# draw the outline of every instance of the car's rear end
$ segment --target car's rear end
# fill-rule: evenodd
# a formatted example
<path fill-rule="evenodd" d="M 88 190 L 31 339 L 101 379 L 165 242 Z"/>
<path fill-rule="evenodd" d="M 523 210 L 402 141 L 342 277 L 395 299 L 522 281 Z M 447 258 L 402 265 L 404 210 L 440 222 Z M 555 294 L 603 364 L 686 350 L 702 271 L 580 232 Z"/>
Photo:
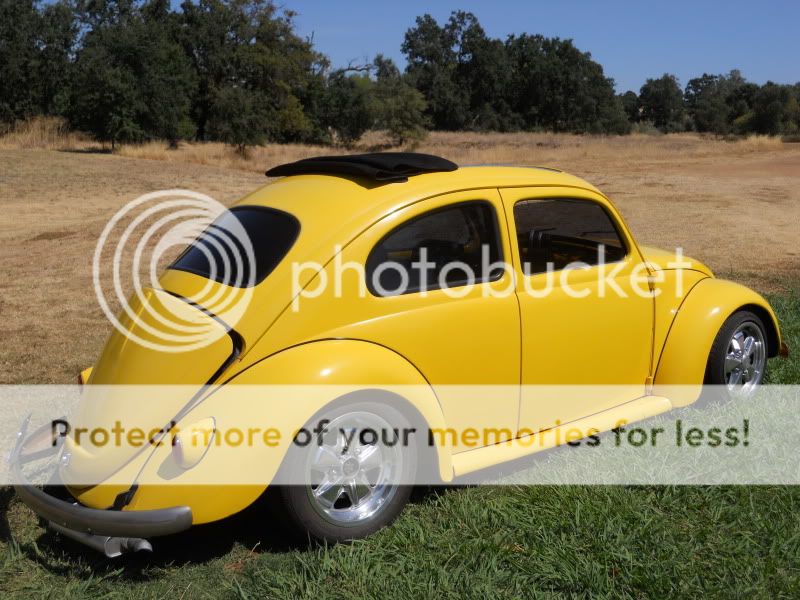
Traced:
<path fill-rule="evenodd" d="M 130 299 L 95 365 L 82 373 L 84 388 L 79 408 L 70 418 L 71 429 L 114 431 L 115 427 L 147 432 L 135 445 L 125 437 L 100 446 L 77 442 L 74 435 L 56 436 L 49 424 L 30 439 L 22 431 L 12 461 L 19 496 L 56 530 L 111 555 L 150 547 L 144 538 L 171 534 L 242 508 L 270 483 L 213 489 L 218 471 L 202 480 L 202 464 L 184 468 L 186 461 L 172 433 L 218 387 L 274 351 L 263 335 L 290 304 L 294 294 L 316 276 L 316 267 L 326 264 L 337 250 L 392 208 L 414 200 L 414 196 L 391 186 L 376 186 L 359 179 L 319 175 L 301 175 L 277 180 L 247 197 L 224 214 L 178 257 L 159 279 L 159 284 Z M 60 452 L 58 475 L 71 497 L 63 500 L 27 483 L 21 466 L 49 448 Z M 219 504 L 210 498 L 238 495 L 242 500 Z"/>

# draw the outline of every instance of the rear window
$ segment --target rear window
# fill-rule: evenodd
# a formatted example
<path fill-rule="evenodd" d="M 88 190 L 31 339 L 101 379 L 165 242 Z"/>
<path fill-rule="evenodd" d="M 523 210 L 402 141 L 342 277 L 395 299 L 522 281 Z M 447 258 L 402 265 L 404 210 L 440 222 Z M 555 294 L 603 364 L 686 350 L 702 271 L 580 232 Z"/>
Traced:
<path fill-rule="evenodd" d="M 263 281 L 281 261 L 293 245 L 299 233 L 300 225 L 294 216 L 279 210 L 263 207 L 242 206 L 232 208 L 219 216 L 178 258 L 169 268 L 189 272 L 234 287 L 251 287 Z"/>

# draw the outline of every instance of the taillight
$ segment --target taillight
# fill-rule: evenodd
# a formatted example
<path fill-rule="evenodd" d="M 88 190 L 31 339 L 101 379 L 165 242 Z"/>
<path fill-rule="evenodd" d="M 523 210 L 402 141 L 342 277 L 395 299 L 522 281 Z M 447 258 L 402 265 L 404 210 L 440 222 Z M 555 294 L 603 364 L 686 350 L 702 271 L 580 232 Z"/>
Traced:
<path fill-rule="evenodd" d="M 216 432 L 215 419 L 207 418 L 183 428 L 172 436 L 172 456 L 176 464 L 183 469 L 190 469 L 200 462 L 210 447 Z"/>

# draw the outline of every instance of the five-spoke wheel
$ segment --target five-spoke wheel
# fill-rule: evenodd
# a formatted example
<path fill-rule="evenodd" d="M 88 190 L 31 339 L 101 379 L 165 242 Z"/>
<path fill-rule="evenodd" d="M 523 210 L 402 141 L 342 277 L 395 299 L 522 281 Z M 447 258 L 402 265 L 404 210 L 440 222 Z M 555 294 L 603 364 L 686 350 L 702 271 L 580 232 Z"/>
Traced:
<path fill-rule="evenodd" d="M 746 321 L 737 327 L 730 339 L 725 357 L 724 372 L 727 387 L 731 392 L 747 394 L 761 382 L 766 362 L 766 346 L 763 332 L 757 324 L 751 321 Z"/>
<path fill-rule="evenodd" d="M 764 324 L 758 316 L 748 311 L 743 310 L 735 313 L 725 321 L 713 343 L 708 362 L 706 373 L 706 384 L 723 386 L 729 396 L 747 396 L 753 393 L 763 380 L 766 366 L 768 351 Z"/>
<path fill-rule="evenodd" d="M 322 431 L 308 443 L 292 447 L 283 466 L 284 471 L 291 474 L 292 484 L 279 487 L 283 506 L 291 522 L 304 533 L 319 541 L 336 542 L 366 537 L 389 523 L 399 514 L 409 497 L 417 466 L 416 437 L 402 433 L 414 431 L 403 413 L 386 403 L 361 402 L 341 402 L 322 411 L 307 424 L 306 431 Z"/>
<path fill-rule="evenodd" d="M 398 440 L 392 439 L 393 431 L 392 425 L 379 415 L 364 411 L 346 413 L 332 420 L 317 444 L 308 450 L 306 464 L 307 492 L 314 506 L 323 517 L 336 524 L 348 524 L 369 519 L 396 493 L 403 470 L 403 452 Z"/>

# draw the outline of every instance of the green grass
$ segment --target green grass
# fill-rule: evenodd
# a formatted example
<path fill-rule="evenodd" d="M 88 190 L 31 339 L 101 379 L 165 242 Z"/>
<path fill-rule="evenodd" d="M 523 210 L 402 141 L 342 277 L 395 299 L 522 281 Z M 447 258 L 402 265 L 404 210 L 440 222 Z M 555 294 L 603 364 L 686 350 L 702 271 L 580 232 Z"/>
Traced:
<path fill-rule="evenodd" d="M 790 356 L 788 360 L 776 359 L 770 361 L 767 376 L 767 383 L 800 384 L 800 290 L 796 290 L 791 293 L 783 295 L 771 295 L 768 299 L 779 318 L 782 334 L 790 349 Z"/>
<path fill-rule="evenodd" d="M 89 550 L 45 532 L 26 509 L 6 490 L 0 490 L 0 589 L 5 597 L 186 597 L 296 598 L 300 596 L 410 598 L 422 596 L 479 597 L 557 596 L 580 597 L 679 597 L 704 594 L 710 597 L 800 598 L 800 487 L 642 487 L 537 486 L 531 487 L 479 487 L 430 492 L 416 499 L 393 526 L 365 541 L 328 548 L 291 545 L 260 505 L 220 524 L 197 528 L 181 536 L 157 541 L 154 555 L 109 561 Z M 771 383 L 800 383 L 800 296 L 796 293 L 771 297 L 794 355 L 788 360 L 771 361 Z"/>

